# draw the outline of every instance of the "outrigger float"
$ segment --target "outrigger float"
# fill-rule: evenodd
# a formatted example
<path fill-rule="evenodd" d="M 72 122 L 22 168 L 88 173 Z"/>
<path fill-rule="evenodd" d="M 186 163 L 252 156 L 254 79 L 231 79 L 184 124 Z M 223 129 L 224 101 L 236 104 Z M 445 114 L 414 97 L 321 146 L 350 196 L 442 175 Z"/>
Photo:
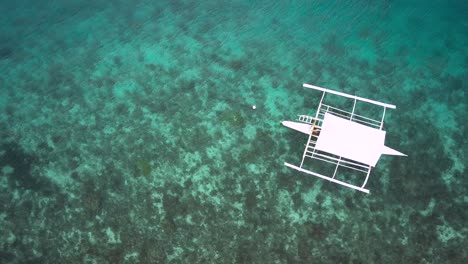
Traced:
<path fill-rule="evenodd" d="M 383 129 L 386 108 L 395 109 L 395 105 L 388 104 L 320 87 L 307 84 L 303 84 L 303 87 L 321 91 L 322 95 L 316 112 L 315 117 L 304 115 L 299 115 L 297 122 L 293 121 L 283 121 L 282 124 L 287 127 L 308 135 L 308 139 L 303 153 L 300 165 L 298 166 L 285 162 L 284 165 L 295 170 L 327 180 L 343 186 L 367 193 L 370 191 L 365 188 L 368 181 L 371 170 L 371 168 L 375 167 L 382 154 L 389 155 L 406 156 L 406 155 L 384 145 L 386 132 Z M 378 120 L 355 113 L 357 103 L 366 103 L 382 107 L 382 118 Z M 316 160 L 334 165 L 334 172 L 329 176 L 303 168 L 309 159 Z M 364 175 L 360 180 L 364 179 L 362 184 L 354 184 L 342 180 L 338 180 L 337 174 L 342 168 L 350 169 Z M 330 94 L 340 96 L 353 101 L 351 110 L 349 111 L 325 103 L 325 97 Z"/>

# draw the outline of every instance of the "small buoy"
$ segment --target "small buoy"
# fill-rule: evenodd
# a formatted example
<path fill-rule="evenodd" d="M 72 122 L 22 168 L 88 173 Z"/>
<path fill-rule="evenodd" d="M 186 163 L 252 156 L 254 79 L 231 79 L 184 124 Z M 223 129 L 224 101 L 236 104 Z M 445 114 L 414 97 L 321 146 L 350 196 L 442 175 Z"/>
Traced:
<path fill-rule="evenodd" d="M 252 108 L 254 111 L 256 109 L 256 105 L 253 105 Z"/>

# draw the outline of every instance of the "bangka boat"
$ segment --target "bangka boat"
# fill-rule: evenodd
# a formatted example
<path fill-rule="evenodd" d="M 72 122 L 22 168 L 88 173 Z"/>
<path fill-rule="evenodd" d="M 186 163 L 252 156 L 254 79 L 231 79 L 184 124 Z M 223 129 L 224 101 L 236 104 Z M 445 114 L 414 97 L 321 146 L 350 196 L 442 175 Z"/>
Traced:
<path fill-rule="evenodd" d="M 395 109 L 396 105 L 393 105 L 308 84 L 303 84 L 304 88 L 316 90 L 322 93 L 315 116 L 299 115 L 297 121 L 281 121 L 284 126 L 308 135 L 308 139 L 305 145 L 301 162 L 298 166 L 285 162 L 284 165 L 295 170 L 327 180 L 340 185 L 366 193 L 370 193 L 366 186 L 371 170 L 375 166 L 382 155 L 407 156 L 402 153 L 384 145 L 386 133 L 383 129 L 385 115 L 387 109 Z M 371 104 L 377 106 L 381 111 L 381 119 L 377 120 L 362 113 L 356 113 L 357 104 Z M 336 95 L 347 100 L 354 100 L 349 104 L 351 109 L 340 109 L 344 107 L 325 102 L 329 95 Z M 309 159 L 333 165 L 328 174 L 316 171 L 320 165 L 309 170 L 306 165 Z M 360 176 L 353 178 L 354 182 L 345 181 L 347 175 L 350 171 L 357 172 Z M 343 178 L 337 175 L 343 173 Z M 363 182 L 358 185 L 355 182 Z"/>

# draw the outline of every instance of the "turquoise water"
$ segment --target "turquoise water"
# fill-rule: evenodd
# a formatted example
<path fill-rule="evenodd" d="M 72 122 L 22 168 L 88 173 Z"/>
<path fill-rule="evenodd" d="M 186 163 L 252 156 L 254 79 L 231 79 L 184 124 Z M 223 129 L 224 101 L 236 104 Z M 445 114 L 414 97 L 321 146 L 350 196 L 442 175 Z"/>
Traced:
<path fill-rule="evenodd" d="M 0 263 L 467 263 L 467 219 L 466 139 L 468 44 L 468 4 L 464 1 L 267 1 L 88 1 L 39 1 L 17 0 L 0 3 L 0 199 Z M 383 157 L 372 172 L 368 186 L 372 193 L 367 195 L 286 168 L 282 162 L 300 162 L 305 141 L 304 137 L 281 126 L 279 121 L 295 119 L 298 114 L 313 114 L 320 94 L 303 88 L 301 83 L 308 83 L 397 105 L 386 117 L 387 144 L 409 157 Z"/>

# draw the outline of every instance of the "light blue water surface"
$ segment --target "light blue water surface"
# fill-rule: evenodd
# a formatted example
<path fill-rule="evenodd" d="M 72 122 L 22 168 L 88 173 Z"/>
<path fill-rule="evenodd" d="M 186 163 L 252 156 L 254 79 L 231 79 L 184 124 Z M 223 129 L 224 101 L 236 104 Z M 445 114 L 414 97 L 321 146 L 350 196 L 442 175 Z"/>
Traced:
<path fill-rule="evenodd" d="M 468 46 L 468 5 L 464 1 L 214 1 L 59 1 L 19 0 L 0 3 L 0 154 L 0 263 L 466 263 L 467 212 L 466 208 L 465 135 Z M 386 115 L 387 145 L 408 154 L 407 158 L 383 157 L 373 170 L 368 184 L 371 194 L 367 195 L 285 168 L 283 162 L 300 162 L 306 138 L 280 126 L 279 121 L 295 119 L 297 114 L 314 114 L 320 94 L 301 88 L 303 82 L 398 105 Z M 362 115 L 374 114 L 363 106 Z"/>

